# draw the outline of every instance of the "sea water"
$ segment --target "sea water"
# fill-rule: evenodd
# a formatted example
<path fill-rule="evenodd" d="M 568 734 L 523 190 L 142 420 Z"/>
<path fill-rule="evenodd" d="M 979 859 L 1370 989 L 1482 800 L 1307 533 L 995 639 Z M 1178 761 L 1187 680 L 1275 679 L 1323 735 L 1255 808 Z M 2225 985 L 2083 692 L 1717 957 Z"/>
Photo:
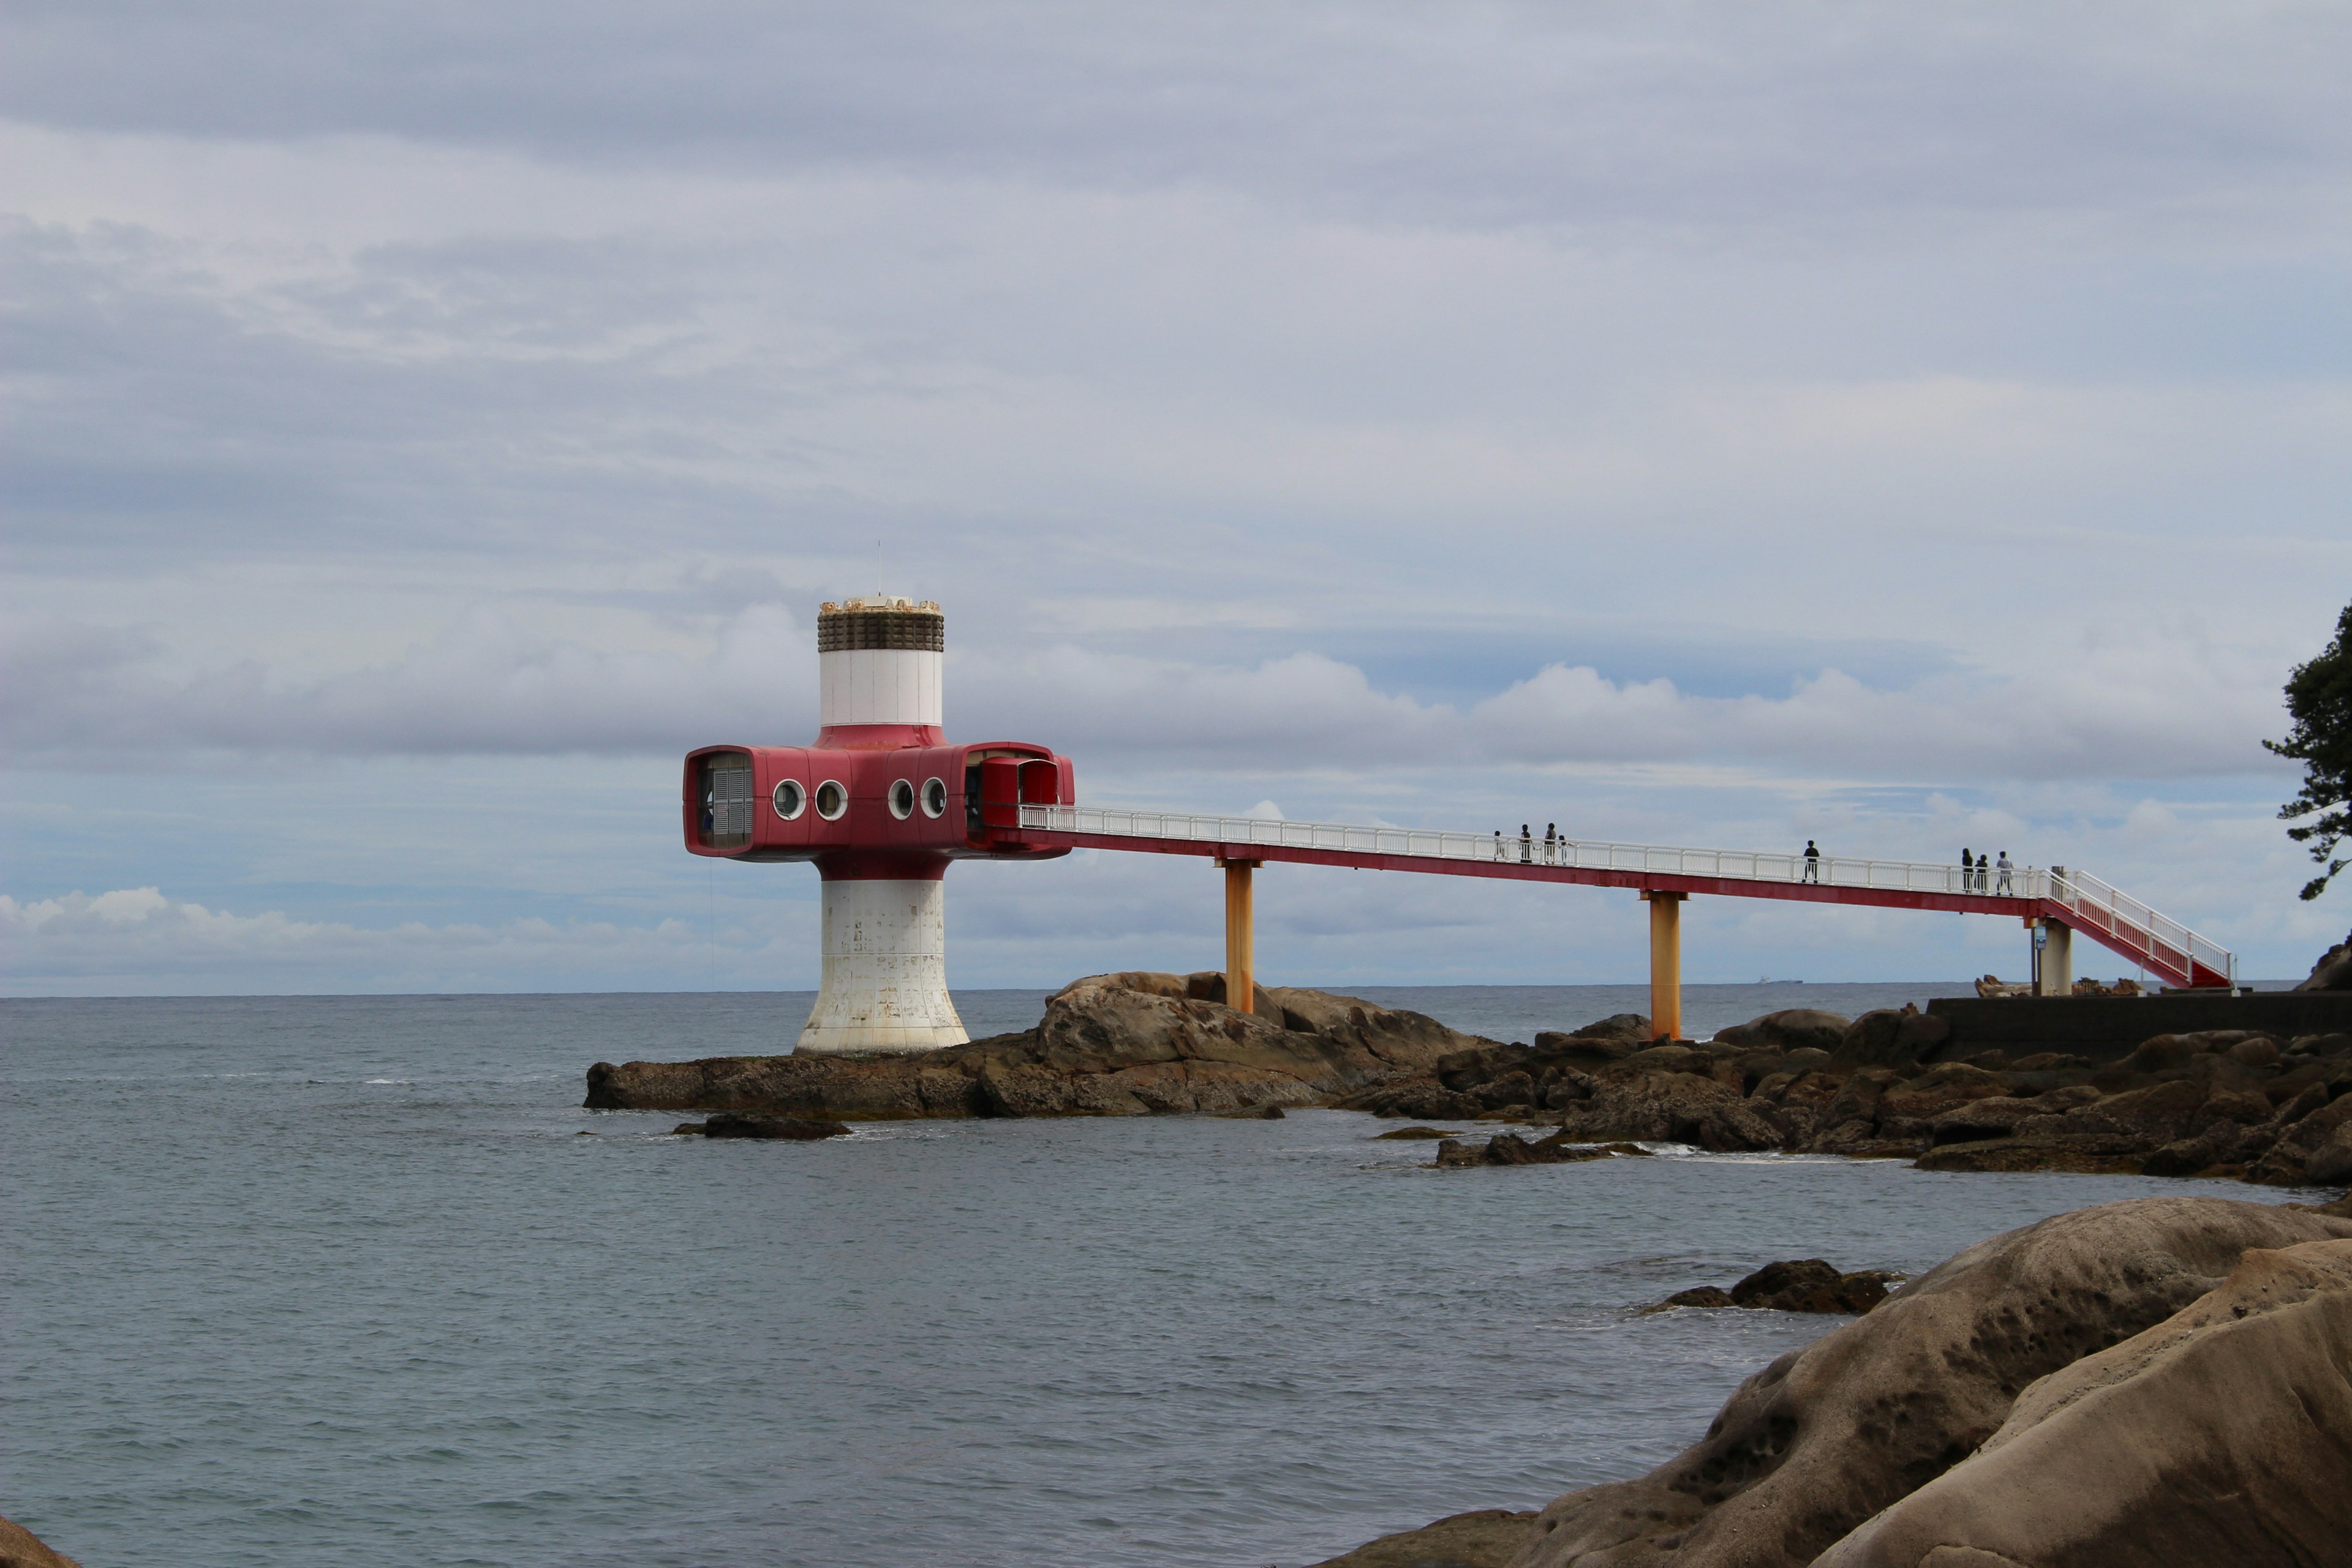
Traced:
<path fill-rule="evenodd" d="M 1918 1173 L 1895 1163 L 1687 1153 L 1536 1168 L 1427 1171 L 1430 1145 L 1374 1141 L 1383 1124 L 1352 1113 L 883 1124 L 824 1143 L 718 1142 L 669 1135 L 678 1113 L 593 1113 L 580 1108 L 589 1063 L 785 1048 L 810 997 L 781 994 L 0 1002 L 5 1306 L 0 1509 L 94 1568 L 415 1565 L 1297 1565 L 1465 1508 L 1537 1506 L 1566 1488 L 1640 1474 L 1694 1440 L 1740 1379 L 1843 1321 L 1762 1311 L 1639 1310 L 1685 1286 L 1729 1283 L 1768 1259 L 1820 1256 L 1845 1267 L 1920 1270 L 1976 1238 L 2081 1205 L 2166 1191 L 2276 1201 L 2294 1194 L 2154 1179 Z M 1367 992 L 1500 1038 L 1643 1007 L 1640 987 L 1462 987 Z M 1955 986 L 1690 987 L 1685 1020 L 1695 1033 L 1788 1005 L 1855 1011 Z M 1042 992 L 958 994 L 974 1034 L 1033 1023 Z"/>

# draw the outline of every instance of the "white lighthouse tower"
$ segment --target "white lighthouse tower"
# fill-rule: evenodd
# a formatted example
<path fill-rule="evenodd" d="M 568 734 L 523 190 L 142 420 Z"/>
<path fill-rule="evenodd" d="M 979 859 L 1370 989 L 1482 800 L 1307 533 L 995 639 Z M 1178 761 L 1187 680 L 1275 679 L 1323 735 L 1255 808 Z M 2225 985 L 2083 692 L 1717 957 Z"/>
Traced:
<path fill-rule="evenodd" d="M 1067 847 L 1030 844 L 1020 832 L 1023 806 L 1069 803 L 1075 787 L 1070 762 L 1044 746 L 1017 741 L 950 745 L 943 737 L 944 616 L 936 602 L 881 595 L 822 605 L 817 620 L 822 729 L 813 747 L 706 746 L 688 754 L 683 788 L 686 841 L 690 853 L 750 861 L 814 861 L 823 878 L 822 975 L 818 998 L 798 1037 L 796 1054 L 909 1053 L 964 1043 L 969 1038 L 949 994 L 945 968 L 942 877 L 955 858 L 1047 859 L 1068 854 Z"/>
<path fill-rule="evenodd" d="M 822 977 L 819 995 L 796 1045 L 798 1054 L 905 1053 L 964 1043 L 969 1037 L 948 992 L 945 962 L 943 879 L 948 862 L 942 855 L 894 853 L 878 845 L 823 857 Z M 937 603 L 878 595 L 821 606 L 818 623 L 821 699 L 820 750 L 889 752 L 939 746 L 943 740 L 944 616 Z M 850 809 L 878 808 L 877 823 L 908 816 L 885 785 L 870 802 L 851 797 Z M 847 771 L 880 777 L 868 767 Z"/>

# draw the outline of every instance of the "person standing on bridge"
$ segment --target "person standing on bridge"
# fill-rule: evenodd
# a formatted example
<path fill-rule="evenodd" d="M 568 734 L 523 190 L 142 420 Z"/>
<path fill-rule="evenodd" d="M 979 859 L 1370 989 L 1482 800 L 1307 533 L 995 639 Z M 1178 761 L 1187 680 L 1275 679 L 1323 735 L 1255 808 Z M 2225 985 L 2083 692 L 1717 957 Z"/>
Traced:
<path fill-rule="evenodd" d="M 1546 865 L 1558 864 L 1558 836 L 1555 824 L 1548 823 L 1543 843 L 1543 860 Z"/>
<path fill-rule="evenodd" d="M 1975 861 L 1969 849 L 1965 846 L 1962 852 L 1960 886 L 1959 890 L 1964 893 L 1971 891 L 1973 888 Z"/>
<path fill-rule="evenodd" d="M 1821 855 L 1814 841 L 1809 838 L 1803 856 L 1804 863 L 1803 881 L 1810 883 L 1818 883 Z"/>
<path fill-rule="evenodd" d="M 1495 841 L 1494 858 L 1497 861 L 1504 861 L 1507 858 L 1502 831 L 1498 828 L 1495 833 Z"/>
<path fill-rule="evenodd" d="M 2014 889 L 2012 877 L 2013 866 L 2005 850 L 2000 851 L 1996 865 L 1998 874 L 1996 887 L 1997 892 L 2006 895 L 2013 894 Z"/>
<path fill-rule="evenodd" d="M 1529 825 L 1523 823 L 1519 839 L 1519 859 L 1522 864 L 1528 864 L 1532 862 L 1533 839 Z"/>

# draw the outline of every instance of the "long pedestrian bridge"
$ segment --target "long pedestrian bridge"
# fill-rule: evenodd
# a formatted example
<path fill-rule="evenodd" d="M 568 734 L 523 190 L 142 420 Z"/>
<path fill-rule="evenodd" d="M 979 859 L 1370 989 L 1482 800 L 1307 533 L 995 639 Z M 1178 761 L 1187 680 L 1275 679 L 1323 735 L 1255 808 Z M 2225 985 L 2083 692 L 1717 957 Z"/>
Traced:
<path fill-rule="evenodd" d="M 1822 856 L 1555 838 L 1024 803 L 992 825 L 993 836 L 1037 847 L 1084 847 L 1208 857 L 1225 868 L 1228 993 L 1247 999 L 1252 963 L 1251 870 L 1268 861 L 1622 888 L 1637 890 L 1650 906 L 1654 1028 L 1663 1035 L 1679 1032 L 1679 905 L 1692 896 L 1729 896 L 2017 917 L 2042 932 L 2038 992 L 2064 994 L 2072 984 L 2070 933 L 2077 931 L 2177 987 L 2234 987 L 2236 960 L 2229 950 L 2079 868 L 2062 867 L 1965 870 L 1957 865 Z"/>

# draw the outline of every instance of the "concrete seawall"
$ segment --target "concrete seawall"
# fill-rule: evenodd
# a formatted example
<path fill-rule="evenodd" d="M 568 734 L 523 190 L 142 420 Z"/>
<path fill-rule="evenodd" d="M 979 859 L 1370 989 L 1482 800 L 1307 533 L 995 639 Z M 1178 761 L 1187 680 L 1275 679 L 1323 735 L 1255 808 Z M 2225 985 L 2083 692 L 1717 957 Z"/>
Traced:
<path fill-rule="evenodd" d="M 2116 1060 L 2153 1036 L 2228 1029 L 2256 1031 L 2280 1037 L 2352 1031 L 2352 992 L 2309 992 L 2228 994 L 2163 994 L 2137 997 L 1938 998 L 1928 1003 L 1927 1013 L 1950 1024 L 1951 1040 L 1937 1053 L 1941 1059 L 1956 1059 L 1997 1047 L 2014 1057 L 2042 1051 L 2062 1051 L 2094 1060 Z"/>

